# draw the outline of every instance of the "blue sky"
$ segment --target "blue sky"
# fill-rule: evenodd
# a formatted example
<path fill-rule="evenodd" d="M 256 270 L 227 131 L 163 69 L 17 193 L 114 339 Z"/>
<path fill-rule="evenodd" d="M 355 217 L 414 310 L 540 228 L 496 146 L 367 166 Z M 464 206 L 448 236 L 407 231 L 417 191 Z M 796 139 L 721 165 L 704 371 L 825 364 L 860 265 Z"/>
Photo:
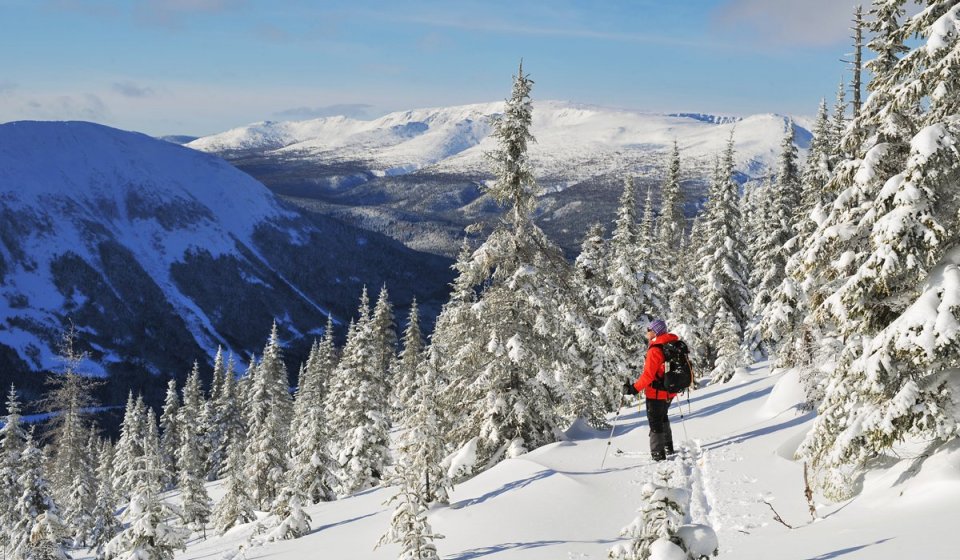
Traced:
<path fill-rule="evenodd" d="M 737 114 L 764 112 L 812 115 L 821 96 L 832 98 L 845 66 L 838 60 L 849 50 L 848 29 L 853 0 L 778 0 L 438 1 L 126 0 L 0 0 L 0 122 L 27 119 L 82 119 L 152 134 L 210 134 L 259 120 L 292 120 L 334 114 L 372 118 L 393 110 L 492 101 L 506 97 L 520 57 L 535 83 L 534 99 L 554 99 L 648 111 L 691 111 Z"/>

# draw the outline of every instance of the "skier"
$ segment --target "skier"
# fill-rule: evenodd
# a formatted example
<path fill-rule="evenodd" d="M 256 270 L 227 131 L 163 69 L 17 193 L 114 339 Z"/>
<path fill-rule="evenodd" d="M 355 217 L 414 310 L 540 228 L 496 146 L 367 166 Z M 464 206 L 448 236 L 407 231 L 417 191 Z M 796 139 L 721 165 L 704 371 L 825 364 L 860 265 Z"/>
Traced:
<path fill-rule="evenodd" d="M 642 373 L 634 383 L 625 383 L 622 388 L 625 395 L 636 395 L 644 391 L 646 412 L 650 429 L 649 440 L 652 459 L 656 461 L 664 461 L 667 456 L 675 453 L 671 428 L 668 416 L 669 407 L 672 400 L 677 394 L 653 387 L 655 381 L 663 379 L 665 358 L 661 345 L 681 340 L 676 335 L 668 332 L 666 323 L 660 318 L 649 323 L 646 335 L 649 344 Z"/>

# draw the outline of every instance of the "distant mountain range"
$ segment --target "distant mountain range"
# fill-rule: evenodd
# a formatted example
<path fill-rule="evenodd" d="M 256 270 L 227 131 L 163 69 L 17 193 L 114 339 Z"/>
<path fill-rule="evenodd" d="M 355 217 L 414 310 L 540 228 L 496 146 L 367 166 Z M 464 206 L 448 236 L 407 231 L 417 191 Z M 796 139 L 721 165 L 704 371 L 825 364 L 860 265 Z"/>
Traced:
<path fill-rule="evenodd" d="M 353 315 L 364 283 L 374 296 L 385 283 L 400 315 L 415 295 L 430 317 L 446 299 L 447 285 L 452 279 L 449 259 L 412 251 L 392 239 L 287 205 L 254 179 L 219 158 L 143 135 L 83 122 L 16 122 L 0 125 L 0 387 L 15 382 L 29 400 L 38 394 L 40 377 L 29 373 L 58 369 L 57 350 L 61 333 L 72 323 L 77 330 L 79 348 L 91 353 L 82 370 L 111 378 L 103 404 L 123 403 L 128 389 L 143 390 L 155 399 L 170 376 L 185 377 L 194 361 L 209 362 L 218 345 L 238 356 L 240 365 L 262 349 L 275 317 L 287 350 L 292 374 L 313 338 L 319 335 L 329 312 L 342 326 Z"/>
<path fill-rule="evenodd" d="M 489 118 L 502 110 L 502 102 L 396 112 L 371 121 L 332 117 L 293 122 L 260 122 L 196 140 L 186 145 L 197 150 L 218 154 L 293 202 L 316 213 L 341 218 L 363 228 L 384 233 L 415 249 L 449 256 L 455 253 L 466 224 L 494 221 L 501 210 L 482 193 L 481 186 L 492 177 L 485 154 L 494 148 Z M 783 116 L 770 114 L 728 117 L 697 113 L 657 114 L 618 110 L 553 101 L 535 102 L 533 132 L 537 142 L 530 149 L 534 172 L 544 190 L 537 209 L 539 224 L 573 255 L 590 223 L 610 223 L 626 174 L 636 175 L 642 188 L 661 184 L 672 143 L 679 142 L 683 163 L 688 215 L 693 215 L 702 202 L 712 161 L 733 133 L 741 182 L 767 175 L 775 163 L 786 127 L 792 125 L 802 154 L 810 142 L 810 132 Z"/>

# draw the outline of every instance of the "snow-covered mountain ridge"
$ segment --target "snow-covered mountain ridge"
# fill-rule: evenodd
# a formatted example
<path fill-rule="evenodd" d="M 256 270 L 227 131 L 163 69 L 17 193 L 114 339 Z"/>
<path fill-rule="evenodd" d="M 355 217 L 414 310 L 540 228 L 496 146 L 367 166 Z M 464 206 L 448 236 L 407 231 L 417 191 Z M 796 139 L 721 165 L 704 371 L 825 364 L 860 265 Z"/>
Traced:
<path fill-rule="evenodd" d="M 287 195 L 315 211 L 348 219 L 359 226 L 388 234 L 414 248 L 448 254 L 454 253 L 464 225 L 495 219 L 500 210 L 478 188 L 492 176 L 487 154 L 495 148 L 490 119 L 502 111 L 502 102 L 395 112 L 367 122 L 340 116 L 293 122 L 259 122 L 188 143 L 189 148 L 220 154 L 279 194 Z M 590 223 L 609 221 L 625 176 L 634 175 L 643 186 L 657 186 L 665 170 L 664 157 L 676 140 L 682 153 L 689 214 L 702 202 L 713 159 L 732 136 L 736 149 L 736 165 L 742 181 L 767 175 L 778 157 L 780 143 L 792 119 L 772 113 L 729 118 L 697 113 L 655 114 L 554 101 L 535 102 L 532 131 L 537 141 L 528 147 L 534 173 L 546 193 L 539 200 L 538 215 L 543 228 L 571 252 L 578 244 Z M 810 133 L 793 122 L 796 142 L 803 154 L 809 142 Z"/>
<path fill-rule="evenodd" d="M 297 209 L 284 203 L 261 184 L 219 158 L 139 134 L 82 122 L 17 122 L 0 125 L 0 364 L 3 378 L 24 387 L 23 372 L 55 368 L 58 337 L 70 322 L 76 326 L 82 346 L 95 359 L 83 366 L 88 372 L 135 376 L 147 373 L 185 376 L 193 359 L 208 360 L 219 344 L 244 356 L 262 347 L 274 316 L 279 318 L 284 337 L 292 341 L 308 337 L 326 322 L 326 315 L 347 316 L 365 281 L 375 285 L 387 282 L 402 302 L 411 298 L 412 270 L 425 267 L 443 277 L 447 263 L 430 256 L 419 257 L 396 243 L 333 221 L 306 217 Z M 393 258 L 399 265 L 391 270 L 379 265 L 379 258 Z M 358 245 L 367 248 L 366 257 L 357 253 Z"/>

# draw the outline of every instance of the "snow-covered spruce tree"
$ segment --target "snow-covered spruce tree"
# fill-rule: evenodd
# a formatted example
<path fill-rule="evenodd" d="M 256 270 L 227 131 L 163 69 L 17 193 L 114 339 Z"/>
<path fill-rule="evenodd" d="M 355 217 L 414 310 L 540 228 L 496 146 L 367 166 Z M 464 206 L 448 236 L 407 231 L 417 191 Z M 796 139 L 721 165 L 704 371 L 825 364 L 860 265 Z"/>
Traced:
<path fill-rule="evenodd" d="M 572 282 L 574 292 L 580 295 L 580 300 L 562 302 L 566 354 L 558 363 L 560 380 L 566 392 L 561 405 L 562 415 L 569 418 L 582 418 L 594 427 L 606 427 L 606 413 L 617 406 L 619 399 L 619 388 L 622 381 L 618 371 L 618 364 L 608 361 L 608 354 L 602 351 L 603 340 L 599 330 L 605 319 L 600 311 L 601 303 L 610 288 L 607 276 L 607 249 L 602 226 L 597 223 L 587 234 L 581 247 L 581 252 L 575 261 Z"/>
<path fill-rule="evenodd" d="M 201 416 L 202 422 L 203 446 L 205 458 L 205 475 L 207 480 L 216 480 L 223 469 L 226 458 L 226 449 L 227 427 L 223 418 L 223 402 L 227 371 L 221 346 L 219 347 L 215 356 L 210 395 L 204 404 Z"/>
<path fill-rule="evenodd" d="M 146 409 L 141 395 L 135 400 L 131 392 L 128 396 L 123 419 L 121 423 L 120 436 L 115 449 L 113 468 L 113 478 L 118 497 L 124 498 L 128 497 L 136 482 L 137 471 L 134 467 L 137 461 L 143 455 L 143 443 L 146 432 Z"/>
<path fill-rule="evenodd" d="M 704 372 L 709 372 L 704 339 L 710 333 L 702 331 L 699 317 L 700 311 L 700 297 L 696 285 L 696 254 L 689 240 L 685 240 L 676 254 L 675 270 L 683 272 L 677 276 L 668 300 L 670 312 L 667 317 L 667 323 L 671 331 L 685 341 L 690 350 L 690 359 L 695 371 L 695 377 L 700 378 Z"/>
<path fill-rule="evenodd" d="M 415 298 L 410 307 L 407 325 L 402 336 L 402 349 L 392 368 L 393 387 L 390 396 L 396 420 L 396 424 L 402 426 L 406 425 L 410 410 L 409 403 L 418 390 L 420 367 L 425 358 L 424 341 L 419 322 L 419 312 Z"/>
<path fill-rule="evenodd" d="M 63 515 L 65 526 L 72 536 L 74 546 L 86 547 L 89 543 L 94 524 L 92 512 L 96 505 L 98 485 L 94 461 L 98 454 L 99 446 L 99 438 L 95 427 L 91 427 L 88 433 L 84 456 L 80 470 L 76 473 L 74 481 L 66 499 Z"/>
<path fill-rule="evenodd" d="M 686 219 L 684 212 L 684 195 L 682 191 L 680 182 L 681 174 L 681 161 L 678 143 L 674 141 L 667 173 L 665 180 L 661 188 L 661 206 L 657 229 L 657 233 L 662 249 L 672 260 L 673 256 L 678 255 L 685 239 Z M 667 285 L 674 285 L 678 274 L 686 273 L 673 268 L 664 274 L 664 280 Z"/>
<path fill-rule="evenodd" d="M 845 156 L 843 141 L 847 133 L 847 128 L 850 123 L 846 115 L 847 102 L 845 97 L 844 82 L 841 80 L 837 91 L 833 108 L 829 139 L 830 149 L 828 153 L 828 159 L 832 170 Z"/>
<path fill-rule="evenodd" d="M 251 522 L 256 520 L 253 499 L 250 492 L 250 480 L 245 476 L 244 463 L 245 450 L 241 443 L 235 442 L 230 444 L 228 451 L 224 484 L 226 490 L 225 494 L 217 504 L 213 513 L 213 520 L 218 534 L 222 535 L 232 528 L 237 525 Z"/>
<path fill-rule="evenodd" d="M 533 83 L 520 69 L 502 115 L 494 120 L 492 136 L 497 140 L 497 149 L 488 155 L 494 164 L 496 180 L 486 190 L 496 201 L 509 207 L 501 222 L 465 264 L 460 281 L 479 293 L 477 302 L 470 307 L 470 334 L 475 342 L 441 357 L 441 373 L 457 390 L 460 417 L 450 431 L 451 440 L 476 447 L 476 468 L 486 469 L 506 457 L 513 457 L 557 439 L 559 421 L 558 402 L 563 389 L 557 379 L 557 359 L 564 355 L 560 303 L 568 296 L 572 268 L 531 218 L 538 190 L 527 156 L 527 143 L 532 141 L 530 89 Z"/>
<path fill-rule="evenodd" d="M 630 525 L 623 528 L 621 536 L 633 538 L 630 543 L 613 547 L 608 554 L 610 560 L 646 560 L 652 558 L 655 552 L 660 548 L 658 558 L 687 558 L 686 552 L 678 545 L 680 540 L 676 533 L 683 522 L 685 514 L 683 505 L 689 502 L 688 490 L 670 487 L 668 483 L 670 476 L 670 472 L 660 472 L 661 484 L 650 482 L 643 485 L 641 497 L 642 505 L 637 516 Z M 670 556 L 662 555 L 665 549 L 674 553 Z"/>
<path fill-rule="evenodd" d="M 602 302 L 600 311 L 606 319 L 601 329 L 605 341 L 603 350 L 619 367 L 623 376 L 633 371 L 642 361 L 646 346 L 642 331 L 654 312 L 650 301 L 644 299 L 641 283 L 644 272 L 638 268 L 639 263 L 638 250 L 640 242 L 636 214 L 636 193 L 632 177 L 626 177 L 611 241 L 610 268 L 608 272 L 610 291 Z"/>
<path fill-rule="evenodd" d="M 868 244 L 857 267 L 826 302 L 833 315 L 842 310 L 843 330 L 858 326 L 865 337 L 849 337 L 841 362 L 828 380 L 826 396 L 815 424 L 799 452 L 819 467 L 821 487 L 831 497 L 845 497 L 852 491 L 848 480 L 870 459 L 907 437 L 939 442 L 957 437 L 947 373 L 960 364 L 960 297 L 960 261 L 955 248 L 959 242 L 957 185 L 960 181 L 960 155 L 956 149 L 960 128 L 960 105 L 950 91 L 957 88 L 958 61 L 953 55 L 960 41 L 960 7 L 954 2 L 936 2 L 908 21 L 896 36 L 920 35 L 922 43 L 893 64 L 880 87 L 872 92 L 864 107 L 864 117 L 876 112 L 875 103 L 887 103 L 876 135 L 885 140 L 888 154 L 905 129 L 896 125 L 908 122 L 919 130 L 908 139 L 906 157 L 885 159 L 883 167 L 866 157 L 856 176 L 881 184 L 867 210 L 872 218 Z M 875 4 L 875 13 L 889 7 Z M 911 121 L 906 117 L 923 107 Z M 901 168 L 888 168 L 899 161 Z"/>
<path fill-rule="evenodd" d="M 392 364 L 396 359 L 398 342 L 396 324 L 393 309 L 385 284 L 381 289 L 373 311 L 372 320 L 372 326 L 374 333 L 375 350 L 379 356 L 376 365 L 383 381 L 389 382 L 389 376 Z M 389 407 L 384 407 L 384 414 L 389 413 Z M 384 398 L 384 403 L 389 404 L 388 399 Z"/>
<path fill-rule="evenodd" d="M 92 521 L 92 527 L 90 534 L 89 546 L 94 550 L 98 559 L 103 558 L 103 550 L 105 545 L 122 530 L 122 526 L 117 517 L 118 503 L 113 485 L 113 447 L 109 440 L 103 439 L 99 444 L 97 466 L 97 485 L 96 502 L 91 513 Z"/>
<path fill-rule="evenodd" d="M 335 359 L 332 335 L 332 323 L 328 320 L 327 329 L 322 342 L 315 342 L 302 372 L 294 403 L 294 424 L 292 428 L 293 440 L 291 446 L 291 477 L 286 484 L 297 483 L 299 492 L 308 502 L 313 503 L 335 499 L 337 465 L 330 455 L 330 432 L 327 425 L 323 403 L 325 381 L 335 364 Z"/>
<path fill-rule="evenodd" d="M 734 149 L 732 134 L 722 157 L 718 160 L 702 224 L 702 243 L 697 251 L 700 274 L 698 290 L 701 296 L 701 324 L 705 332 L 715 332 L 714 323 L 722 316 L 729 316 L 736 331 L 730 334 L 736 344 L 740 343 L 748 309 L 748 294 L 746 278 L 746 262 L 740 237 L 742 233 L 738 186 L 734 178 Z M 704 340 L 708 366 L 713 370 L 720 347 L 730 342 L 712 338 Z"/>
<path fill-rule="evenodd" d="M 395 466 L 395 471 L 390 477 L 389 482 L 397 488 L 397 492 L 384 505 L 396 504 L 391 518 L 389 530 L 378 540 L 377 547 L 389 544 L 399 544 L 401 548 L 397 558 L 401 560 L 440 560 L 434 541 L 444 536 L 434 533 L 427 519 L 428 505 L 422 494 L 419 471 L 409 463 L 407 458 L 401 456 Z"/>
<path fill-rule="evenodd" d="M 31 429 L 21 455 L 21 461 L 17 483 L 20 493 L 14 506 L 14 515 L 16 520 L 12 528 L 10 549 L 15 560 L 61 560 L 69 558 L 62 544 L 68 533 L 59 516 L 59 510 L 55 501 L 52 490 L 44 472 L 42 452 L 35 444 Z"/>
<path fill-rule="evenodd" d="M 390 529 L 381 538 L 377 547 L 393 542 L 402 547 L 398 558 L 439 560 L 433 540 L 442 537 L 433 532 L 427 520 L 427 512 L 431 503 L 448 503 L 448 492 L 452 486 L 446 471 L 441 465 L 444 454 L 436 413 L 436 372 L 431 362 L 421 363 L 420 382 L 408 405 L 412 408 L 408 421 L 398 441 L 394 467 L 387 479 L 387 483 L 397 488 L 397 492 L 385 505 L 397 504 L 391 517 Z"/>
<path fill-rule="evenodd" d="M 863 33 L 864 27 L 863 12 L 862 5 L 857 5 L 854 12 L 852 32 L 853 48 L 854 50 L 853 55 L 854 59 L 850 61 L 852 78 L 851 82 L 852 102 L 852 114 L 853 118 L 858 118 L 862 105 L 861 101 L 862 89 L 862 71 Z"/>
<path fill-rule="evenodd" d="M 664 283 L 667 277 L 665 270 L 665 264 L 669 257 L 664 246 L 660 244 L 661 238 L 657 235 L 653 198 L 653 189 L 651 185 L 648 189 L 644 204 L 644 209 L 638 232 L 638 245 L 637 249 L 638 263 L 638 269 L 641 274 L 640 286 L 643 300 L 648 302 L 647 312 L 650 317 L 663 317 L 667 312 L 666 299 L 664 292 Z"/>
<path fill-rule="evenodd" d="M 180 401 L 175 378 L 171 377 L 168 383 L 164 405 L 162 409 L 159 426 L 161 434 L 161 442 L 160 446 L 163 476 L 162 482 L 165 488 L 172 488 L 177 480 L 177 463 L 176 454 L 180 448 L 181 440 L 180 423 L 178 419 L 180 407 Z"/>
<path fill-rule="evenodd" d="M 229 455 L 229 446 L 235 442 L 243 446 L 247 438 L 247 428 L 244 411 L 241 407 L 242 391 L 237 378 L 234 357 L 230 355 L 227 362 L 222 391 L 218 407 L 218 412 L 225 437 L 216 453 L 225 458 Z M 227 470 L 226 460 L 223 460 L 218 477 L 222 476 Z"/>
<path fill-rule="evenodd" d="M 376 327 L 387 324 L 383 316 L 389 304 L 377 305 L 382 310 L 371 315 L 365 289 L 361 297 L 359 318 L 349 331 L 341 360 L 336 370 L 326 406 L 326 411 L 332 432 L 338 434 L 336 459 L 339 465 L 340 494 L 348 494 L 378 485 L 388 462 L 388 434 L 386 366 L 384 362 L 384 346 L 387 336 Z"/>
<path fill-rule="evenodd" d="M 5 403 L 7 412 L 0 427 L 0 548 L 6 550 L 11 543 L 11 538 L 13 534 L 13 527 L 17 520 L 15 506 L 22 493 L 22 489 L 19 482 L 23 454 L 28 437 L 21 420 L 21 405 L 15 388 L 12 383 Z"/>
<path fill-rule="evenodd" d="M 288 469 L 289 437 L 289 428 L 291 424 L 292 404 L 286 367 L 283 362 L 277 326 L 275 322 L 261 360 L 256 369 L 249 395 L 249 432 L 247 450 L 246 473 L 252 484 L 254 501 L 262 509 L 268 508 L 278 494 L 283 481 L 283 473 Z"/>
<path fill-rule="evenodd" d="M 148 408 L 144 412 L 145 423 L 144 436 L 142 443 L 143 452 L 137 457 L 132 465 L 134 484 L 129 502 L 121 517 L 126 527 L 104 546 L 103 555 L 108 560 L 171 560 L 176 550 L 184 550 L 189 530 L 169 524 L 170 517 L 178 517 L 179 513 L 173 509 L 160 498 L 162 488 L 158 429 L 153 410 Z"/>
<path fill-rule="evenodd" d="M 183 390 L 183 402 L 178 414 L 178 420 L 180 432 L 180 446 L 176 451 L 178 484 L 181 493 L 183 522 L 189 527 L 198 530 L 203 529 L 209 519 L 210 513 L 210 500 L 204 484 L 206 472 L 201 427 L 201 413 L 204 403 L 199 376 L 199 365 L 195 362 L 192 370 L 186 380 Z"/>
<path fill-rule="evenodd" d="M 752 288 L 751 316 L 743 343 L 746 354 L 756 360 L 766 357 L 770 352 L 772 340 L 766 336 L 761 326 L 761 318 L 767 315 L 775 292 L 786 277 L 785 268 L 789 254 L 787 248 L 790 240 L 795 236 L 802 196 L 800 178 L 797 163 L 797 150 L 794 144 L 794 129 L 792 121 L 786 123 L 786 132 L 781 143 L 781 152 L 778 164 L 776 180 L 771 191 L 762 200 L 768 207 L 762 212 L 766 226 L 760 231 L 752 264 L 758 280 Z"/>
<path fill-rule="evenodd" d="M 272 520 L 275 524 L 267 533 L 264 540 L 266 542 L 295 539 L 305 535 L 310 531 L 310 525 L 311 517 L 302 509 L 308 499 L 306 495 L 302 490 L 304 483 L 296 479 L 298 471 L 288 471 L 286 478 L 286 482 L 281 488 L 271 508 Z"/>
<path fill-rule="evenodd" d="M 86 417 L 88 408 L 97 404 L 91 394 L 95 382 L 80 372 L 79 367 L 87 355 L 75 349 L 76 333 L 72 327 L 63 333 L 59 346 L 58 358 L 62 364 L 62 371 L 51 377 L 48 383 L 50 387 L 42 403 L 42 409 L 55 414 L 50 415 L 46 432 L 50 448 L 48 452 L 50 459 L 49 477 L 56 500 L 60 504 L 68 504 L 67 497 L 78 474 L 89 468 L 85 464 L 88 429 Z"/>

